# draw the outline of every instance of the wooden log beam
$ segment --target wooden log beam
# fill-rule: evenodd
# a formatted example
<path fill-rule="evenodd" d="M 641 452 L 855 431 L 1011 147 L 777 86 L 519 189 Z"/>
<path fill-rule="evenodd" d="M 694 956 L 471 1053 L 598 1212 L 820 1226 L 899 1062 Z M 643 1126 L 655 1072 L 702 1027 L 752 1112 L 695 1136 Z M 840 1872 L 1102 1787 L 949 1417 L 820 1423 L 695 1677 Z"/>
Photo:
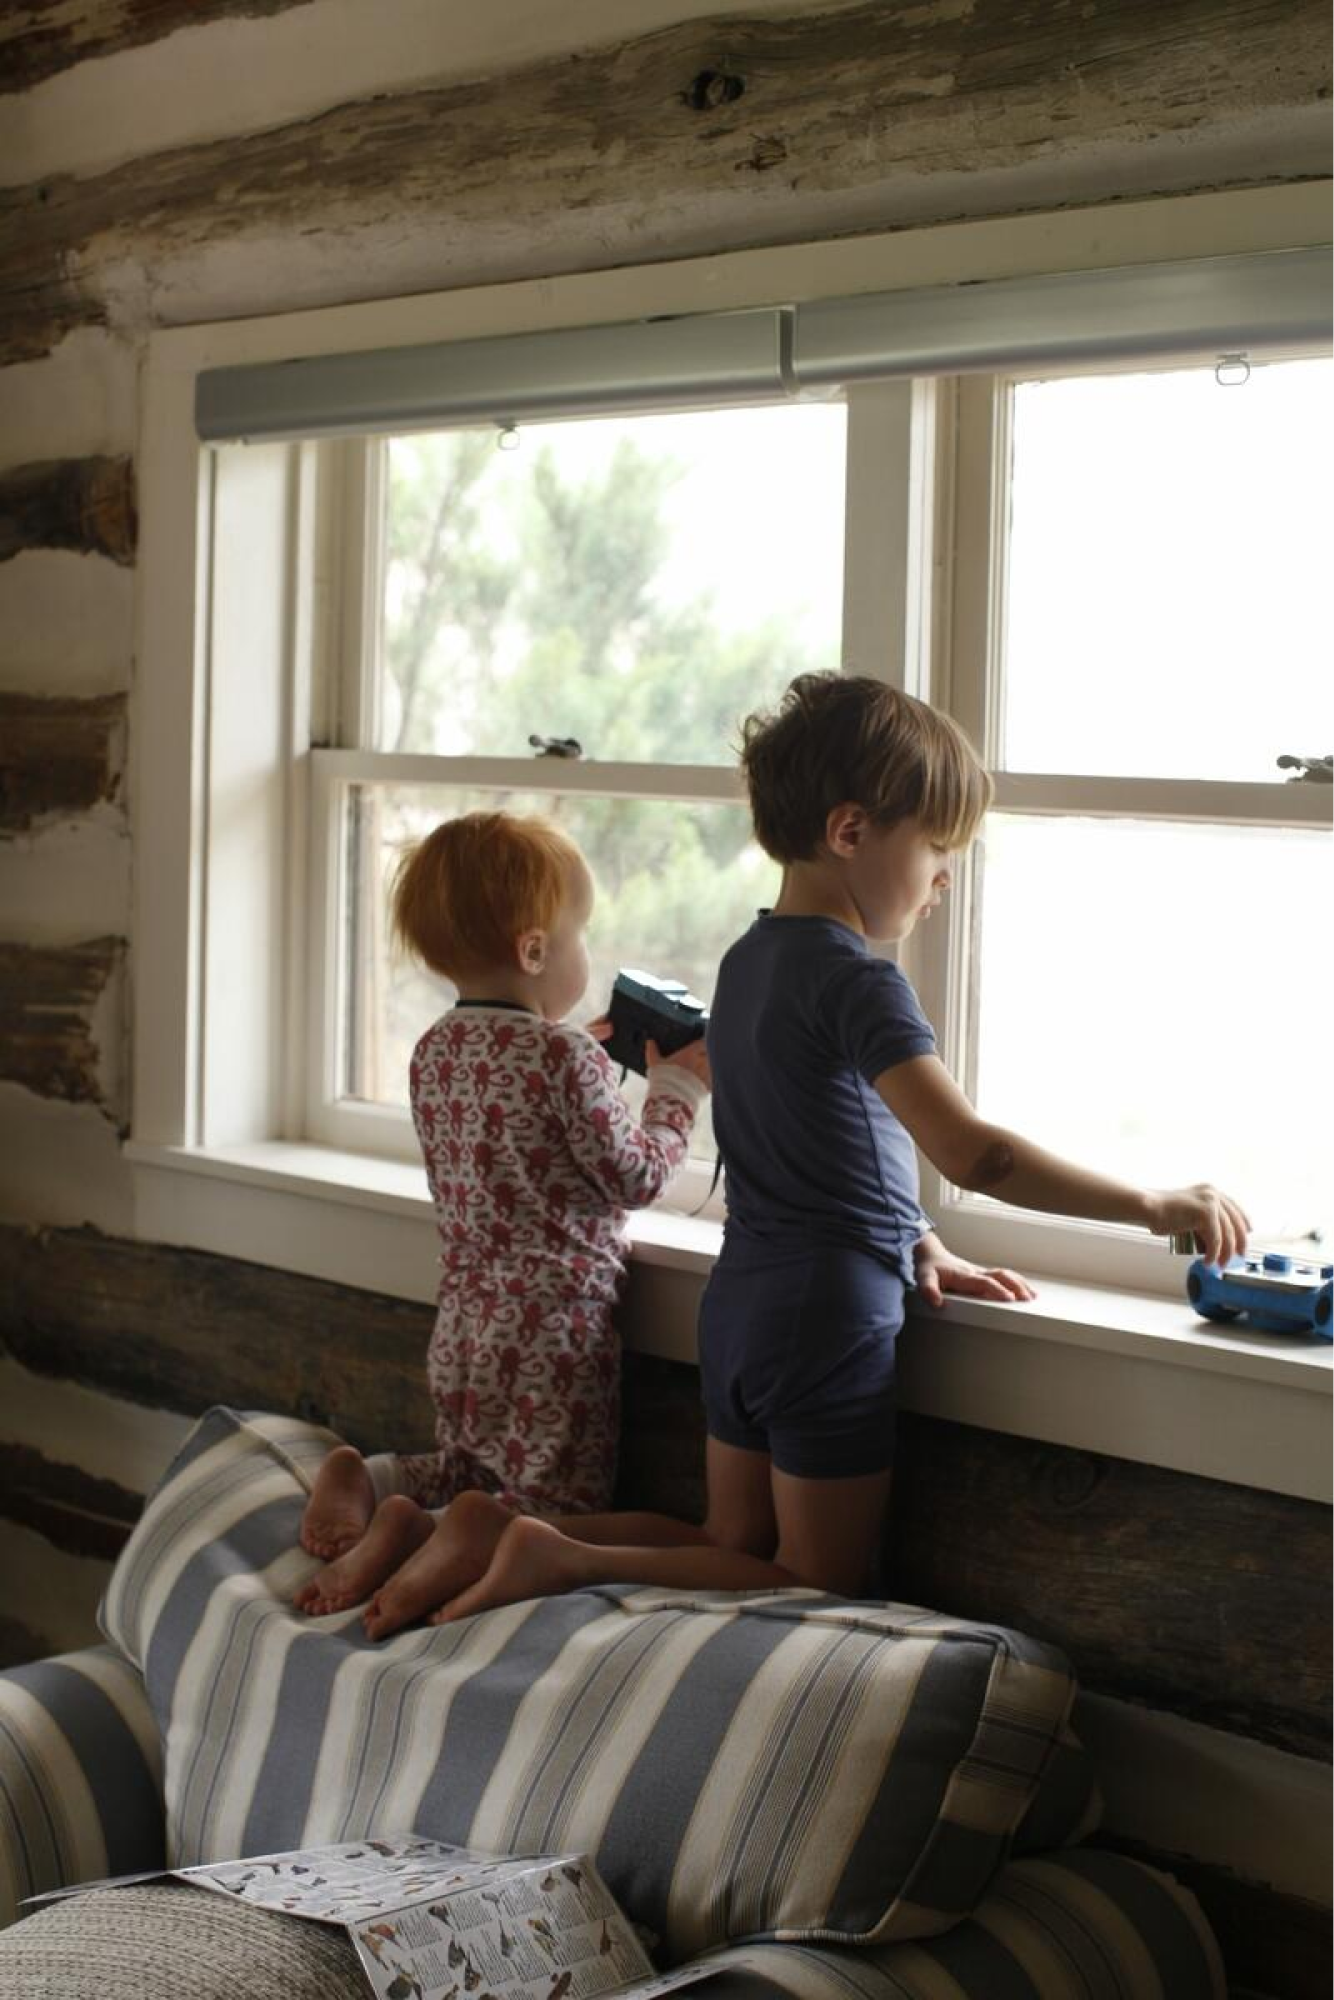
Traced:
<path fill-rule="evenodd" d="M 92 1476 L 75 1466 L 58 1463 L 22 1444 L 0 1442 L 0 1517 L 41 1534 L 52 1545 L 74 1555 L 112 1562 L 117 1557 L 142 1509 L 142 1498 L 112 1481 Z"/>
<path fill-rule="evenodd" d="M 0 1345 L 33 1371 L 79 1383 L 141 1404 L 193 1416 L 215 1403 L 301 1415 L 329 1425 L 362 1449 L 428 1449 L 434 1432 L 423 1366 L 433 1320 L 432 1308 L 193 1251 L 104 1237 L 90 1229 L 40 1232 L 0 1227 Z"/>
<path fill-rule="evenodd" d="M 125 954 L 124 940 L 108 937 L 64 947 L 47 947 L 0 941 L 0 1078 L 23 1085 L 37 1094 L 70 1102 L 95 1104 L 113 1116 L 119 1115 L 114 1084 L 108 1084 L 106 1052 L 99 1047 L 94 1016 L 111 980 L 119 973 Z"/>
<path fill-rule="evenodd" d="M 58 1648 L 45 1636 L 17 1618 L 0 1615 L 0 1670 L 51 1656 Z"/>
<path fill-rule="evenodd" d="M 85 60 L 104 57 L 163 38 L 177 30 L 225 17 L 262 17 L 282 11 L 302 0 L 209 0 L 205 10 L 198 0 L 76 0 L 28 0 L 10 8 L 0 23 L 0 94 L 22 91 Z"/>
<path fill-rule="evenodd" d="M 1223 1869 L 1126 1839 L 1095 1835 L 1092 1845 L 1123 1854 L 1171 1874 L 1196 1896 L 1219 1942 L 1231 1990 L 1235 1994 L 1282 1995 L 1284 2000 L 1327 2000 L 1331 1986 L 1330 1910 L 1257 1883 L 1248 1882 Z"/>
<path fill-rule="evenodd" d="M 923 1417 L 901 1416 L 888 1578 L 889 1595 L 1038 1633 L 1067 1651 L 1089 1690 L 1131 1699 L 1306 1755 L 1326 1755 L 1330 1739 L 1330 1613 L 1331 1509 L 1313 1502 Z"/>
<path fill-rule="evenodd" d="M 123 566 L 133 565 L 137 535 L 134 473 L 131 459 L 97 456 L 20 465 L 0 473 L 0 562 L 29 549 L 55 549 L 102 555 Z"/>
<path fill-rule="evenodd" d="M 623 1355 L 621 1437 L 615 1505 L 619 1508 L 650 1510 L 691 1522 L 703 1522 L 706 1510 L 704 1471 L 705 1433 L 697 1368 L 626 1349 Z"/>
<path fill-rule="evenodd" d="M 119 799 L 123 779 L 126 729 L 126 702 L 123 696 L 48 699 L 0 692 L 0 834 L 24 833 L 43 821 L 71 817 Z"/>
<path fill-rule="evenodd" d="M 142 157 L 98 176 L 58 176 L 0 197 L 0 290 L 7 329 L 0 359 L 40 355 L 80 313 L 134 328 L 494 281 L 925 222 L 1255 180 L 1316 177 L 1327 171 L 1328 24 L 1323 0 L 1088 0 L 1084 6 L 1016 9 L 1001 0 L 897 6 L 866 4 L 775 20 L 734 17 L 690 22 L 606 49 L 531 64 L 494 78 L 354 103 L 282 128 Z"/>

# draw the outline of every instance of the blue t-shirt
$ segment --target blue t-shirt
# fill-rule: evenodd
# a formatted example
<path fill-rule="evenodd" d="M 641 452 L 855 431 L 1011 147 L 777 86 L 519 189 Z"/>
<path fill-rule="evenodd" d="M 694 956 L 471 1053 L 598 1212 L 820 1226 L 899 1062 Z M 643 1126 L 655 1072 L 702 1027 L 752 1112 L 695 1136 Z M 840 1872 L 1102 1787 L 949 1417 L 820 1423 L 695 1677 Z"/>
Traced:
<path fill-rule="evenodd" d="M 909 982 L 893 963 L 872 956 L 865 938 L 835 919 L 761 914 L 722 960 L 707 1035 L 713 1078 L 713 1122 L 727 1187 L 726 1249 L 743 1252 L 747 1245 L 849 1245 L 881 1257 L 912 1283 L 912 1246 L 930 1226 L 920 1207 L 916 1151 L 910 1136 L 873 1088 L 874 1078 L 900 1062 L 935 1051 L 935 1037 Z"/>

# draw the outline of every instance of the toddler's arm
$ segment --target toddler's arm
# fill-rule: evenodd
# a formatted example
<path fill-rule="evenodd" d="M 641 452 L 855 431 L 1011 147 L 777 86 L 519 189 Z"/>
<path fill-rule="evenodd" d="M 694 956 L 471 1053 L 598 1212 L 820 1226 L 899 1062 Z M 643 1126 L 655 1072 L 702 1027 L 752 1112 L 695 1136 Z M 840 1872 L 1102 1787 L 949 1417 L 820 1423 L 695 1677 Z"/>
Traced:
<path fill-rule="evenodd" d="M 656 1200 L 687 1156 L 690 1131 L 708 1085 L 694 1067 L 672 1060 L 651 1063 L 642 1120 L 635 1118 L 622 1096 L 612 1063 L 593 1039 L 581 1033 L 570 1034 L 558 1090 L 560 1112 L 572 1152 L 582 1172 L 619 1207 L 642 1208 Z"/>
<path fill-rule="evenodd" d="M 1180 1190 L 1155 1191 L 1135 1187 L 1081 1167 L 1047 1151 L 1017 1133 L 982 1119 L 936 1055 L 923 1055 L 890 1067 L 875 1079 L 876 1090 L 933 1164 L 955 1184 L 1025 1208 L 1103 1221 L 1136 1224 L 1158 1234 L 1192 1232 L 1208 1261 L 1222 1263 L 1244 1249 L 1250 1222 L 1236 1201 L 1206 1183 Z"/>

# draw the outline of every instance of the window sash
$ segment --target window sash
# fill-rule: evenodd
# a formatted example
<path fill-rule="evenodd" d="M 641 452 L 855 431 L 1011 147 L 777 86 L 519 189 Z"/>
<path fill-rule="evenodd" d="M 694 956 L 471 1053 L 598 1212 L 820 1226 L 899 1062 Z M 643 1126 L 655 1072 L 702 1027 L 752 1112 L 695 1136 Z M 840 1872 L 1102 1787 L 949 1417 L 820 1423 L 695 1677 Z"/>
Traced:
<path fill-rule="evenodd" d="M 1001 750 L 1013 385 L 1024 377 L 1012 375 L 961 379 L 954 388 L 952 433 L 940 477 L 950 488 L 948 647 L 936 656 L 932 696 L 961 722 L 995 773 L 995 808 L 999 812 L 1295 828 L 1329 827 L 1329 788 L 1309 783 L 1190 780 L 995 770 Z M 1130 1229 L 1003 1208 L 953 1186 L 923 1157 L 923 1202 L 954 1249 L 984 1264 L 1028 1265 L 1051 1275 L 1167 1292 L 1180 1290 L 1180 1266 L 1162 1243 Z M 980 946 L 975 869 L 971 860 L 959 868 L 944 924 L 921 928 L 904 948 L 903 961 L 937 1030 L 940 1053 L 971 1098 L 976 1098 L 980 980 L 974 977 Z"/>

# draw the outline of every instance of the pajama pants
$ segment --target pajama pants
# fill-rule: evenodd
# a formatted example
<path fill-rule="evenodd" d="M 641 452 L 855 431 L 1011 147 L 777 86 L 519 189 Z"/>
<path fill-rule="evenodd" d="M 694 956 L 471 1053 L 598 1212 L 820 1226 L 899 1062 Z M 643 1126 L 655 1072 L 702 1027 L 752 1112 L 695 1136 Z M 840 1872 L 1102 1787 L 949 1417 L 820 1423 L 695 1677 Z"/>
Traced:
<path fill-rule="evenodd" d="M 403 1491 L 427 1508 L 440 1508 L 467 1488 L 482 1489 L 520 1512 L 545 1515 L 607 1510 L 612 1502 L 619 1422 L 619 1347 L 608 1303 L 599 1300 L 519 1298 L 487 1292 L 451 1296 L 439 1309 L 427 1360 L 428 1383 L 436 1408 L 436 1451 L 368 1462 L 378 1491 Z"/>

